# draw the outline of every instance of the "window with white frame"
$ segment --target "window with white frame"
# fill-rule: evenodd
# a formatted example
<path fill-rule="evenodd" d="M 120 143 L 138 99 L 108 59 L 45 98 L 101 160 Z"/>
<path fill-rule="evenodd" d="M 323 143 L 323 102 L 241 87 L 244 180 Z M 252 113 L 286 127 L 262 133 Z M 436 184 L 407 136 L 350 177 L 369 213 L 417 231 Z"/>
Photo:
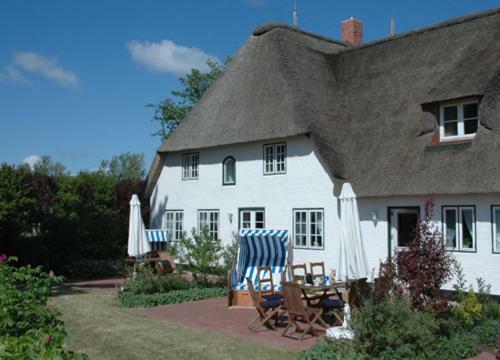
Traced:
<path fill-rule="evenodd" d="M 164 224 L 164 228 L 169 231 L 170 239 L 173 241 L 177 241 L 181 239 L 183 235 L 183 210 L 166 210 L 165 213 Z"/>
<path fill-rule="evenodd" d="M 286 164 L 287 152 L 286 143 L 279 143 L 275 144 L 270 144 L 264 145 L 264 175 L 282 174 L 286 173 Z"/>
<path fill-rule="evenodd" d="M 199 169 L 198 171 L 199 165 L 199 154 L 197 153 L 193 153 L 189 154 L 184 154 L 182 158 L 182 179 L 185 180 L 189 180 L 198 179 Z"/>
<path fill-rule="evenodd" d="M 298 248 L 323 249 L 324 244 L 324 213 L 322 209 L 295 209 L 293 213 L 294 245 Z"/>
<path fill-rule="evenodd" d="M 239 227 L 241 229 L 265 229 L 265 208 L 250 208 L 248 209 L 239 209 L 239 222 L 240 220 Z"/>
<path fill-rule="evenodd" d="M 493 242 L 493 252 L 496 253 L 500 253 L 500 206 L 493 206 L 492 208 L 492 212 Z"/>
<path fill-rule="evenodd" d="M 235 185 L 236 183 L 236 162 L 234 158 L 230 156 L 226 158 L 225 158 L 223 162 L 223 185 Z"/>
<path fill-rule="evenodd" d="M 474 137 L 478 128 L 478 102 L 474 100 L 457 103 L 442 104 L 440 108 L 440 139 L 445 141 L 450 140 L 470 139 Z"/>
<path fill-rule="evenodd" d="M 198 230 L 200 234 L 205 228 L 208 230 L 209 234 L 214 240 L 218 240 L 219 230 L 219 210 L 198 210 Z"/>
<path fill-rule="evenodd" d="M 471 206 L 445 206 L 443 209 L 443 232 L 448 250 L 459 251 L 474 251 L 476 244 L 476 230 L 475 207 Z"/>

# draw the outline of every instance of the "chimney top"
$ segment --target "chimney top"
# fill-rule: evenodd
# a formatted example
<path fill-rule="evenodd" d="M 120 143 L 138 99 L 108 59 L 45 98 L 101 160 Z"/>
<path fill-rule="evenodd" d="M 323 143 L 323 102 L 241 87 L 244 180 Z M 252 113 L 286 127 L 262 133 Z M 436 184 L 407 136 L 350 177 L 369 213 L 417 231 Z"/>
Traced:
<path fill-rule="evenodd" d="M 355 17 L 350 17 L 349 19 L 342 21 L 341 26 L 342 34 L 342 41 L 350 45 L 359 45 L 363 43 L 363 25 L 362 21 L 354 18 Z"/>

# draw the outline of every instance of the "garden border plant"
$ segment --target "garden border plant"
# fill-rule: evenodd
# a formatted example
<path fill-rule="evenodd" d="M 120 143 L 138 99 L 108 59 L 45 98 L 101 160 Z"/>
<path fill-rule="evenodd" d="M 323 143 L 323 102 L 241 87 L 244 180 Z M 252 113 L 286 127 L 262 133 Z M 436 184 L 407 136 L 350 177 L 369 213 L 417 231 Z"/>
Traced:
<path fill-rule="evenodd" d="M 134 275 L 123 287 L 119 295 L 120 302 L 127 307 L 150 307 L 165 304 L 175 304 L 185 302 L 227 296 L 225 276 L 237 253 L 237 241 L 223 248 L 219 241 L 213 239 L 206 228 L 199 234 L 193 229 L 192 238 L 188 238 L 184 235 L 176 248 L 171 248 L 171 254 L 180 260 L 192 274 L 193 282 L 188 282 L 181 272 L 181 268 L 177 266 L 178 274 L 159 274 L 147 266 L 141 267 L 141 271 L 136 271 Z"/>
<path fill-rule="evenodd" d="M 17 258 L 0 255 L 0 359 L 88 359 L 85 355 L 65 351 L 63 346 L 66 338 L 66 334 L 59 312 L 55 309 L 46 305 L 50 295 L 52 286 L 62 281 L 63 277 L 57 277 L 52 274 L 43 272 L 41 267 L 34 268 L 30 266 L 15 267 L 11 264 L 17 261 Z"/>

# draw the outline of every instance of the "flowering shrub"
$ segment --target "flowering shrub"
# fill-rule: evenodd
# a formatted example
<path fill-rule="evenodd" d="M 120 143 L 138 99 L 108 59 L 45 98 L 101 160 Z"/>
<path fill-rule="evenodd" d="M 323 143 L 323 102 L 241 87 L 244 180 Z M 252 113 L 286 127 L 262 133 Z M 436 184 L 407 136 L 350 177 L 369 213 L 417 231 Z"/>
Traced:
<path fill-rule="evenodd" d="M 436 225 L 432 222 L 433 204 L 432 199 L 428 199 L 425 206 L 425 214 L 424 219 L 420 221 L 415 229 L 412 240 L 408 248 L 396 253 L 395 258 L 395 263 L 397 267 L 397 277 L 408 291 L 413 308 L 421 308 L 429 306 L 435 309 L 442 307 L 443 301 L 440 296 L 440 288 L 451 278 L 452 272 L 453 257 L 446 250 L 445 242 L 443 237 Z"/>
<path fill-rule="evenodd" d="M 83 356 L 64 352 L 63 347 L 64 340 L 66 335 L 57 310 L 46 306 L 52 286 L 63 279 L 52 274 L 44 273 L 40 267 L 34 268 L 30 266 L 16 268 L 10 264 L 17 258 L 2 256 L 0 263 L 0 359 L 7 359 L 76 359 L 87 358 Z"/>

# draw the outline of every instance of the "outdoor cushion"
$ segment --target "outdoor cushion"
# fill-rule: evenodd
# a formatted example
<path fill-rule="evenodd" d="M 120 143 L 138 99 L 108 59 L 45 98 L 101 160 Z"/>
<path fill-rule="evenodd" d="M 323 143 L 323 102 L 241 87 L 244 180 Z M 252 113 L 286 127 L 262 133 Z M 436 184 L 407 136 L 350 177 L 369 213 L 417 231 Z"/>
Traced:
<path fill-rule="evenodd" d="M 282 294 L 276 293 L 272 293 L 274 294 L 266 294 L 262 295 L 263 298 L 269 301 L 276 300 L 280 300 L 284 299 L 284 296 Z"/>
<path fill-rule="evenodd" d="M 263 301 L 259 304 L 265 309 L 278 307 L 284 305 L 284 301 L 282 300 L 273 300 L 269 301 Z"/>
<path fill-rule="evenodd" d="M 271 288 L 270 284 L 266 284 L 262 286 L 262 291 L 269 291 L 271 290 L 275 291 L 276 292 L 281 291 L 282 287 L 281 284 L 274 284 L 274 288 L 272 290 Z M 233 290 L 248 290 L 248 284 L 244 283 L 236 286 L 233 286 Z M 258 285 L 254 284 L 254 287 L 255 291 L 260 291 L 260 289 Z"/>
<path fill-rule="evenodd" d="M 338 309 L 342 309 L 344 306 L 344 302 L 340 299 L 324 299 L 322 302 L 323 307 L 327 308 Z"/>

